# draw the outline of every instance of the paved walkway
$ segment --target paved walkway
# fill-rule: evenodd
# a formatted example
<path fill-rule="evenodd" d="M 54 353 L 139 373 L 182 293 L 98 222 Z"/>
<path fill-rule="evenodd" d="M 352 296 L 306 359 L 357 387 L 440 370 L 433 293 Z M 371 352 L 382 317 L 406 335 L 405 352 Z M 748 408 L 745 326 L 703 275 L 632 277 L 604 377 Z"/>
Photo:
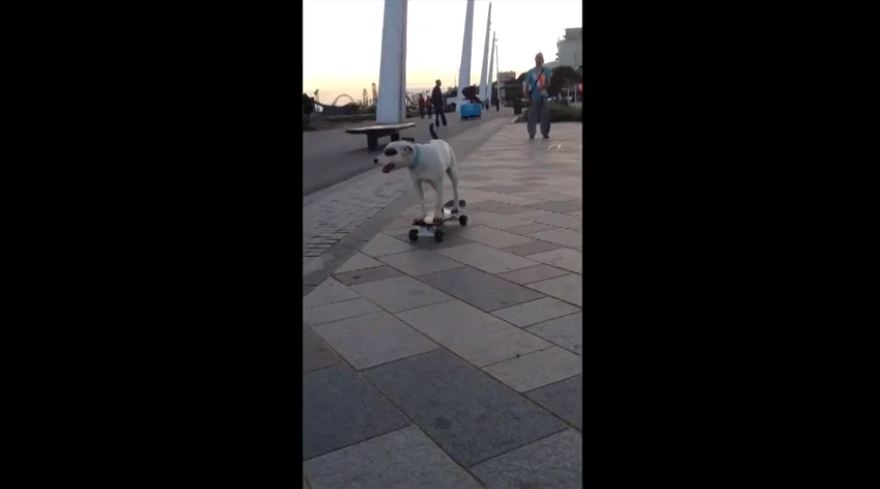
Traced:
<path fill-rule="evenodd" d="M 528 141 L 524 124 L 508 124 L 461 162 L 462 198 L 467 200 L 468 227 L 448 223 L 444 243 L 423 239 L 411 244 L 406 235 L 419 207 L 409 207 L 332 275 L 304 298 L 303 433 L 304 487 L 312 489 L 507 488 L 581 488 L 581 407 L 582 340 L 581 125 L 577 123 L 554 123 L 550 140 Z M 448 181 L 443 195 L 452 195 Z"/>

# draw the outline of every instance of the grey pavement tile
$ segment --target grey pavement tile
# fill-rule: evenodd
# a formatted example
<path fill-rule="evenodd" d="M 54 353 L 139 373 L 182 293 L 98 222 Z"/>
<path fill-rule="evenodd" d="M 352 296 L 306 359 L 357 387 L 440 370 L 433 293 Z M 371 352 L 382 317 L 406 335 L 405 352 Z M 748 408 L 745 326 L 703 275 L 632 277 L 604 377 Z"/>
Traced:
<path fill-rule="evenodd" d="M 407 276 L 403 276 L 365 284 L 352 286 L 353 290 L 387 310 L 394 313 L 418 307 L 451 300 L 451 297 L 425 284 Z"/>
<path fill-rule="evenodd" d="M 347 319 L 314 327 L 314 331 L 329 344 L 355 368 L 360 370 L 439 348 L 435 343 L 395 317 L 385 312 Z"/>
<path fill-rule="evenodd" d="M 374 304 L 362 298 L 333 303 L 303 310 L 303 319 L 304 325 L 309 326 L 336 321 L 347 318 L 361 316 L 381 311 L 381 309 Z"/>
<path fill-rule="evenodd" d="M 308 373 L 303 376 L 303 420 L 302 427 L 303 459 L 307 460 L 367 439 L 411 425 L 406 417 L 365 380 L 344 363 Z"/>
<path fill-rule="evenodd" d="M 303 329 L 303 373 L 316 370 L 340 363 L 342 361 L 336 353 L 317 335 L 313 332 L 311 328 L 307 327 Z"/>
<path fill-rule="evenodd" d="M 582 437 L 577 431 L 570 429 L 517 449 L 475 466 L 471 471 L 490 489 L 579 489 L 583 488 Z"/>
<path fill-rule="evenodd" d="M 467 212 L 469 221 L 468 225 L 472 226 L 479 225 L 490 227 L 497 229 L 505 230 L 512 228 L 528 225 L 531 221 L 519 219 L 513 216 L 508 216 L 486 211 Z"/>
<path fill-rule="evenodd" d="M 529 235 L 528 236 L 532 238 L 559 244 L 571 248 L 582 249 L 583 237 L 581 233 L 565 229 L 554 229 L 537 232 Z"/>
<path fill-rule="evenodd" d="M 582 252 L 567 248 L 559 248 L 559 249 L 527 255 L 528 259 L 540 262 L 580 274 L 582 271 Z"/>
<path fill-rule="evenodd" d="M 401 272 L 394 268 L 382 265 L 384 266 L 333 274 L 333 277 L 341 283 L 349 286 L 377 281 L 395 277 L 404 276 Z"/>
<path fill-rule="evenodd" d="M 519 284 L 527 284 L 565 275 L 569 272 L 565 270 L 559 269 L 545 264 L 541 264 L 536 266 L 496 275 L 497 277 Z"/>
<path fill-rule="evenodd" d="M 573 200 L 561 201 L 552 201 L 529 205 L 529 207 L 545 210 L 558 213 L 566 213 L 578 211 L 582 209 L 583 201 L 580 199 L 571 199 Z"/>
<path fill-rule="evenodd" d="M 579 311 L 578 313 L 554 319 L 531 326 L 525 329 L 544 338 L 551 342 L 577 354 L 582 354 L 583 332 L 583 314 Z"/>
<path fill-rule="evenodd" d="M 547 297 L 537 300 L 520 304 L 492 312 L 492 314 L 503 319 L 508 322 L 520 327 L 524 327 L 577 312 L 581 310 L 579 308 L 553 298 Z"/>
<path fill-rule="evenodd" d="M 527 207 L 514 205 L 509 203 L 486 200 L 487 201 L 474 202 L 471 208 L 479 211 L 490 212 L 501 215 L 511 215 L 521 213 L 531 212 L 533 210 Z"/>
<path fill-rule="evenodd" d="M 386 263 L 394 267 L 411 276 L 415 276 L 461 267 L 462 265 L 437 253 L 426 250 L 418 249 L 413 251 L 384 256 L 379 259 Z"/>
<path fill-rule="evenodd" d="M 382 263 L 370 257 L 359 252 L 357 252 L 340 267 L 336 271 L 335 273 L 342 273 L 355 270 L 358 270 L 381 266 Z"/>
<path fill-rule="evenodd" d="M 525 392 L 582 373 L 582 357 L 559 347 L 555 346 L 548 349 L 526 354 L 488 366 L 485 370 L 505 384 L 520 392 Z"/>
<path fill-rule="evenodd" d="M 567 215 L 580 219 L 582 218 L 582 211 L 578 211 L 576 212 L 570 212 L 566 213 Z"/>
<path fill-rule="evenodd" d="M 579 430 L 582 430 L 583 395 L 582 390 L 582 374 L 530 391 L 525 394 L 530 398 L 555 414 Z"/>
<path fill-rule="evenodd" d="M 377 235 L 361 248 L 361 253 L 373 257 L 378 257 L 407 251 L 411 249 L 411 245 L 387 235 L 383 233 Z"/>
<path fill-rule="evenodd" d="M 419 276 L 420 280 L 427 283 L 433 287 L 486 311 L 492 311 L 543 297 L 543 295 L 534 290 L 507 281 L 490 274 L 468 267 L 463 267 L 455 269 Z"/>
<path fill-rule="evenodd" d="M 555 250 L 563 247 L 562 245 L 544 241 L 535 240 L 529 243 L 500 248 L 503 251 L 516 255 L 516 256 L 527 257 L 534 254 Z"/>
<path fill-rule="evenodd" d="M 478 243 L 470 243 L 437 251 L 447 257 L 471 266 L 490 273 L 501 273 L 536 265 L 537 262 L 504 252 L 495 249 Z"/>
<path fill-rule="evenodd" d="M 423 250 L 431 251 L 441 249 L 449 248 L 465 244 L 472 243 L 460 235 L 459 224 L 455 223 L 449 223 L 444 226 L 445 236 L 443 242 L 436 242 L 430 238 L 420 237 L 418 241 L 414 243 L 410 242 L 408 236 L 409 231 L 416 228 L 412 226 L 387 231 L 386 234 L 402 242 L 411 243 L 408 249 L 404 251 Z"/>
<path fill-rule="evenodd" d="M 529 219 L 533 221 L 571 229 L 578 230 L 582 228 L 582 219 L 567 215 L 550 212 L 538 214 L 522 214 L 518 216 L 524 219 Z"/>
<path fill-rule="evenodd" d="M 547 341 L 509 324 L 493 316 L 460 301 L 454 301 L 412 310 L 397 314 L 398 317 L 438 343 L 478 366 L 485 366 L 552 346 Z"/>
<path fill-rule="evenodd" d="M 504 386 L 483 372 L 445 350 L 439 350 L 378 367 L 365 372 L 365 376 L 398 406 L 454 459 L 467 467 L 562 430 L 566 425 L 540 407 Z"/>
<path fill-rule="evenodd" d="M 473 226 L 469 225 L 460 231 L 461 235 L 470 241 L 487 245 L 496 248 L 534 243 L 535 239 L 479 225 Z"/>
<path fill-rule="evenodd" d="M 426 488 L 449 489 L 478 489 L 483 487 L 466 471 L 458 465 L 417 427 L 410 426 L 310 460 L 304 464 L 304 471 L 313 483 L 313 489 L 405 489 Z"/>
<path fill-rule="evenodd" d="M 533 233 L 550 229 L 556 229 L 555 227 L 547 224 L 531 222 L 529 224 L 513 227 L 506 229 L 509 232 L 522 235 L 527 235 Z"/>
<path fill-rule="evenodd" d="M 530 284 L 526 286 L 546 294 L 569 302 L 578 306 L 582 306 L 582 275 L 571 274 Z"/>
<path fill-rule="evenodd" d="M 332 278 L 328 278 L 303 298 L 303 307 L 306 309 L 332 303 L 358 298 L 360 296 L 351 289 Z"/>
<path fill-rule="evenodd" d="M 313 489 L 306 478 L 305 474 L 303 474 L 303 489 Z"/>

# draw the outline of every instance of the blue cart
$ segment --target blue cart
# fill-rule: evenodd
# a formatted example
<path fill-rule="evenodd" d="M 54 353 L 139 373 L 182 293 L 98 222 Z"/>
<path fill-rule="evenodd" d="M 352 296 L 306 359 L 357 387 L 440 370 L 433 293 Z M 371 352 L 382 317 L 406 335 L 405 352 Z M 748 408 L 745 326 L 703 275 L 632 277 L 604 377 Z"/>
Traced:
<path fill-rule="evenodd" d="M 481 118 L 481 113 L 482 105 L 470 103 L 460 105 L 461 117 L 463 119 L 474 119 Z"/>

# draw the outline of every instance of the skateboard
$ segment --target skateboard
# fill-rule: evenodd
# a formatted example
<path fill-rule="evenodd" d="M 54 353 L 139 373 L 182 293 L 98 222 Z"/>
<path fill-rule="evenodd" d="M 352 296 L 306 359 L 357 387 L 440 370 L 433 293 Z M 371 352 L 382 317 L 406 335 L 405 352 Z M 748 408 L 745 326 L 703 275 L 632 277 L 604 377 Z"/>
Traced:
<path fill-rule="evenodd" d="M 441 229 L 444 223 L 456 218 L 461 226 L 466 226 L 468 221 L 467 216 L 462 213 L 453 213 L 452 208 L 455 201 L 451 200 L 444 205 L 442 212 L 442 217 L 440 221 L 436 223 L 429 223 L 424 221 L 424 217 L 420 222 L 413 224 L 419 226 L 418 229 L 411 229 L 409 232 L 409 240 L 415 242 L 420 236 L 425 237 L 433 237 L 436 242 L 442 242 L 445 235 L 444 231 Z M 459 206 L 462 210 L 466 205 L 465 200 L 459 200 Z"/>

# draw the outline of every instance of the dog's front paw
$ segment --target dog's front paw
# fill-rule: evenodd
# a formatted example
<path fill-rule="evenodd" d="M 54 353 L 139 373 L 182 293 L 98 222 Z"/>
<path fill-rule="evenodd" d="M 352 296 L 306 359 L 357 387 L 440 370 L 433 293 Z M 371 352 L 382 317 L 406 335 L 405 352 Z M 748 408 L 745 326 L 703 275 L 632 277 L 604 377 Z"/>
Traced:
<path fill-rule="evenodd" d="M 443 223 L 443 219 L 439 217 L 434 217 L 433 219 L 433 223 L 436 224 L 441 224 Z"/>

